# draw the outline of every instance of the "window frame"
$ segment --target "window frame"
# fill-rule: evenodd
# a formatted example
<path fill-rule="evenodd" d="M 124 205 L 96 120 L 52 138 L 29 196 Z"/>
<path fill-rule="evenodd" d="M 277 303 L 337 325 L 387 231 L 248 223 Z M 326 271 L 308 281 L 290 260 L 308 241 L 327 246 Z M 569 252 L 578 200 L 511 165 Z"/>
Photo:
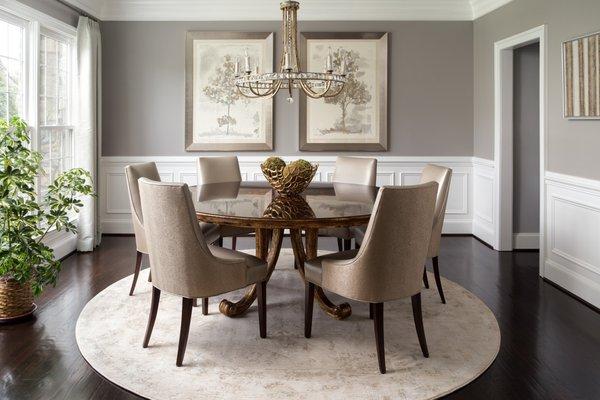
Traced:
<path fill-rule="evenodd" d="M 74 151 L 78 125 L 76 107 L 77 103 L 77 32 L 76 28 L 15 0 L 0 0 L 0 17 L 12 23 L 18 24 L 23 27 L 24 32 L 23 57 L 23 94 L 21 100 L 22 113 L 21 117 L 26 121 L 30 129 L 31 148 L 40 151 L 40 118 L 39 114 L 40 96 L 40 48 L 42 35 L 70 43 L 70 61 L 68 66 L 70 75 L 69 90 L 69 104 L 68 108 L 69 118 L 72 134 L 71 153 L 73 166 L 77 165 Z M 41 187 L 40 179 L 36 179 L 36 191 L 39 195 Z"/>
<path fill-rule="evenodd" d="M 0 19 L 1 19 L 13 25 L 19 26 L 23 29 L 22 58 L 21 73 L 22 83 L 21 81 L 23 92 L 20 101 L 21 102 L 20 107 L 24 115 L 27 115 L 28 107 L 29 78 L 30 80 L 29 71 L 28 58 L 30 37 L 29 39 L 29 27 L 30 23 L 26 19 L 19 16 L 6 10 L 2 7 L 0 7 Z"/>
<path fill-rule="evenodd" d="M 70 155 L 72 167 L 75 167 L 75 148 L 76 114 L 75 110 L 76 100 L 75 98 L 77 85 L 75 71 L 77 71 L 76 58 L 77 53 L 76 42 L 76 38 L 61 32 L 49 29 L 44 26 L 40 26 L 37 41 L 37 82 L 36 93 L 37 107 L 36 130 L 34 148 L 41 153 L 41 137 L 42 127 L 53 130 L 70 129 L 72 139 L 70 145 Z M 67 67 L 67 77 L 69 77 L 67 91 L 68 100 L 67 109 L 67 118 L 70 123 L 61 125 L 56 121 L 55 125 L 41 124 L 41 115 L 39 115 L 39 110 L 41 102 L 40 77 L 41 77 L 41 66 L 39 57 L 41 49 L 42 36 L 58 41 L 66 42 L 69 46 L 69 57 Z M 39 178 L 36 183 L 37 194 L 41 196 L 42 188 Z M 47 161 L 51 163 L 52 157 Z M 45 173 L 51 173 L 50 170 Z M 52 146 L 50 139 L 50 147 Z"/>

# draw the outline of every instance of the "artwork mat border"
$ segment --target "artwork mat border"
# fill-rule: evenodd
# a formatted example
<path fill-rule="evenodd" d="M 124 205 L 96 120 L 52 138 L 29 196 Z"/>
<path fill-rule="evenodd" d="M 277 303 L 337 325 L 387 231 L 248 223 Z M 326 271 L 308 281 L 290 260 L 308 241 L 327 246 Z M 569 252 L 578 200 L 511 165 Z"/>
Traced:
<path fill-rule="evenodd" d="M 376 50 L 377 55 L 376 66 L 378 104 L 379 143 L 308 143 L 307 120 L 308 116 L 307 109 L 307 96 L 300 91 L 299 123 L 300 143 L 300 151 L 388 151 L 388 62 L 388 36 L 388 32 L 300 32 L 300 50 L 302 54 L 301 65 L 302 70 L 306 70 L 308 62 L 308 40 L 355 40 L 364 39 L 377 41 Z"/>
<path fill-rule="evenodd" d="M 193 62 L 194 64 L 193 44 L 194 40 L 265 40 L 266 44 L 266 52 L 263 64 L 264 72 L 273 72 L 274 50 L 274 32 L 239 32 L 217 31 L 196 31 L 192 30 L 186 32 L 185 67 L 185 152 L 213 151 L 273 151 L 273 99 L 267 100 L 265 115 L 265 123 L 266 127 L 264 143 L 195 143 L 193 136 L 193 99 L 194 89 Z"/>
<path fill-rule="evenodd" d="M 561 42 L 561 68 L 562 88 L 561 86 L 562 97 L 563 119 L 572 120 L 600 120 L 600 115 L 596 116 L 567 116 L 567 104 L 566 81 L 566 72 L 565 63 L 566 59 L 565 50 L 565 44 L 576 40 L 590 37 L 596 35 L 600 35 L 600 30 L 579 35 L 568 39 Z"/>

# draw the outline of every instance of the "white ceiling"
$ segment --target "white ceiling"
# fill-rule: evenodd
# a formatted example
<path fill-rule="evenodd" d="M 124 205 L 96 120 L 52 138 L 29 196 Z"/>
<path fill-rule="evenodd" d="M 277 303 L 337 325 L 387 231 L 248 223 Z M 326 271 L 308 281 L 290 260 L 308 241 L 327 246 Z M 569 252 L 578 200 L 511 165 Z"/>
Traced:
<path fill-rule="evenodd" d="M 75 6 L 103 20 L 161 21 L 178 20 L 218 21 L 259 20 L 280 20 L 281 16 L 279 9 L 280 0 L 65 0 Z M 513 0 L 300 0 L 299 20 L 473 20 L 504 5 Z"/>

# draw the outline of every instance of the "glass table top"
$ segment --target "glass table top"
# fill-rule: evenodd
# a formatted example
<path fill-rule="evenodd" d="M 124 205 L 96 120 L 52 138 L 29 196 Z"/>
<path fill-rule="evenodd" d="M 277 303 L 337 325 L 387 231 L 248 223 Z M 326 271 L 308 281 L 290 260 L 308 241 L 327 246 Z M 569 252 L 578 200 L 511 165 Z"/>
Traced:
<path fill-rule="evenodd" d="M 189 187 L 191 192 L 196 211 L 200 215 L 247 219 L 281 219 L 285 220 L 300 219 L 346 219 L 354 217 L 361 218 L 370 216 L 377 193 L 379 188 L 369 186 L 346 184 L 319 183 L 313 182 L 305 192 L 298 196 L 286 196 L 280 195 L 266 182 L 245 182 L 209 184 Z"/>

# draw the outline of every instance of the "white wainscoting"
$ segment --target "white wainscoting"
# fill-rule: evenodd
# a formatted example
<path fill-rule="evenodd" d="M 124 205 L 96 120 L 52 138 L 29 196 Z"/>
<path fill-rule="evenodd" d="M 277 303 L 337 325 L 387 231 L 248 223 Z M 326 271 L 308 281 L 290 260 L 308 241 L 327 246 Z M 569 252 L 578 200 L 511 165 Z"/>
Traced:
<path fill-rule="evenodd" d="M 497 245 L 496 244 L 495 230 L 494 203 L 497 197 L 495 194 L 495 181 L 496 177 L 494 161 L 475 157 L 473 159 L 473 197 L 474 201 L 473 214 L 473 234 L 485 242 L 493 246 Z"/>
<path fill-rule="evenodd" d="M 550 172 L 546 172 L 546 219 L 547 223 L 546 246 L 546 259 L 544 263 L 544 276 L 555 283 L 597 307 L 600 307 L 600 181 L 592 180 Z"/>
<path fill-rule="evenodd" d="M 418 182 L 422 168 L 429 162 L 453 168 L 453 176 L 450 190 L 444 227 L 444 233 L 458 233 L 471 234 L 473 225 L 473 178 L 472 157 L 398 157 L 385 156 L 377 157 L 378 161 L 377 185 L 395 185 L 412 184 Z M 125 165 L 152 161 L 156 162 L 162 180 L 184 182 L 194 186 L 197 182 L 195 157 L 102 157 L 100 168 L 100 185 L 99 194 L 101 226 L 104 233 L 133 233 L 124 171 Z M 283 157 L 286 161 L 302 158 L 312 162 L 319 163 L 320 167 L 315 177 L 316 181 L 330 181 L 334 172 L 335 156 L 295 156 L 293 157 Z M 259 164 L 266 158 L 263 156 L 239 156 L 242 180 L 264 180 Z"/>

